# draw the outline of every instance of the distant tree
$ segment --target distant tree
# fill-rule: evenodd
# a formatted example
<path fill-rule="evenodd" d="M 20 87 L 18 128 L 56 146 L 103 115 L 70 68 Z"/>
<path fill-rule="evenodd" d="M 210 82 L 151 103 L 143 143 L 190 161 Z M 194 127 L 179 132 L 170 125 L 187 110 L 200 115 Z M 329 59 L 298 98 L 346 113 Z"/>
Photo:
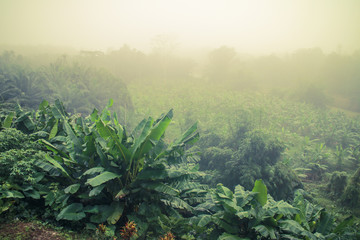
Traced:
<path fill-rule="evenodd" d="M 17 55 L 11 51 L 5 51 L 0 57 L 0 102 L 13 103 L 17 102 L 27 107 L 34 107 L 38 105 L 41 101 L 42 88 L 44 84 L 38 76 L 23 59 L 23 56 Z"/>
<path fill-rule="evenodd" d="M 175 37 L 170 35 L 159 35 L 155 37 L 151 40 L 153 48 L 152 50 L 153 52 L 153 56 L 157 58 L 160 63 L 162 75 L 162 80 L 166 82 L 168 79 L 168 71 L 169 63 L 171 59 L 171 56 L 176 48 L 178 44 Z"/>
<path fill-rule="evenodd" d="M 91 68 L 85 65 L 68 61 L 65 56 L 52 63 L 42 68 L 41 76 L 48 84 L 47 94 L 49 95 L 48 99 L 52 101 L 56 99 L 61 99 L 66 107 L 71 112 L 90 113 L 93 109 L 95 107 L 99 109 L 108 102 L 108 98 L 114 99 L 115 104 L 128 109 L 132 109 L 132 103 L 125 84 L 122 80 L 115 77 L 107 71 Z"/>
<path fill-rule="evenodd" d="M 230 77 L 230 67 L 235 58 L 237 54 L 234 48 L 231 48 L 226 46 L 222 46 L 222 47 L 216 49 L 210 52 L 209 57 L 209 62 L 205 70 L 205 73 L 210 81 L 213 82 L 217 82 L 221 81 L 222 82 L 226 80 Z"/>

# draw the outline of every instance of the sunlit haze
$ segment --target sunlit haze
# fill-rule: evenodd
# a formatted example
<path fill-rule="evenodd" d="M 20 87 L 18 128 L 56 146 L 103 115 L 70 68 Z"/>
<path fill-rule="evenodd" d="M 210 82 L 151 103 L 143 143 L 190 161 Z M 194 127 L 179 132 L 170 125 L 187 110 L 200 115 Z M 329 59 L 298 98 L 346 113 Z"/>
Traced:
<path fill-rule="evenodd" d="M 229 0 L 223 1 L 199 0 L 195 1 L 181 0 L 137 0 L 133 1 L 115 0 L 64 0 L 60 1 L 48 0 L 14 0 L 10 1 L 2 0 L 0 4 L 0 27 L 1 33 L 0 44 L 19 45 L 44 45 L 71 46 L 78 49 L 101 50 L 116 49 L 126 44 L 143 51 L 150 51 L 152 47 L 152 39 L 159 35 L 170 36 L 177 44 L 177 50 L 182 51 L 196 49 L 208 49 L 225 45 L 234 47 L 240 52 L 258 54 L 293 51 L 300 48 L 309 48 L 318 47 L 327 52 L 337 51 L 350 52 L 360 49 L 360 0 L 319 0 L 315 1 L 307 0 Z"/>

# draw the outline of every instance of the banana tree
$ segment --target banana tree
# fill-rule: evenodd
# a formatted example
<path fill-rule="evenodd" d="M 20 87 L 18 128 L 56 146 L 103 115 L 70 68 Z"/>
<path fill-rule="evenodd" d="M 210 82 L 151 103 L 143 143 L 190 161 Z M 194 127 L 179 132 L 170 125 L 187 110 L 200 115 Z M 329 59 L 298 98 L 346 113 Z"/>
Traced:
<path fill-rule="evenodd" d="M 49 176 L 57 178 L 63 186 L 60 200 L 56 198 L 60 192 L 50 191 L 45 197 L 46 203 L 59 211 L 56 219 L 73 221 L 84 220 L 90 228 L 92 223 L 98 224 L 106 221 L 110 224 L 116 224 L 123 216 L 135 212 L 145 204 L 151 202 L 155 210 L 163 213 L 177 209 L 184 211 L 192 211 L 192 207 L 183 199 L 192 194 L 198 185 L 194 179 L 201 176 L 195 163 L 188 163 L 190 154 L 186 153 L 185 147 L 195 142 L 199 137 L 196 124 L 189 128 L 180 138 L 169 145 L 165 144 L 162 138 L 173 116 L 172 110 L 155 120 L 151 118 L 143 119 L 130 135 L 119 122 L 116 114 L 112 115 L 109 109 L 112 104 L 111 100 L 108 106 L 100 113 L 96 110 L 89 116 L 85 118 L 68 119 L 60 111 L 64 132 L 53 133 L 53 139 L 57 140 L 57 145 L 42 138 L 41 142 L 53 153 L 48 155 L 44 161 L 36 163 L 38 166 L 49 172 Z M 63 148 L 58 142 L 63 139 Z"/>
<path fill-rule="evenodd" d="M 301 194 L 298 192 L 292 205 L 283 201 L 274 201 L 267 193 L 266 187 L 261 180 L 257 180 L 252 191 L 245 191 L 240 185 L 236 186 L 234 193 L 227 188 L 221 185 L 208 194 L 206 202 L 196 207 L 198 211 L 198 216 L 192 218 L 192 223 L 199 228 L 213 228 L 213 232 L 206 239 L 253 239 L 257 238 L 266 239 L 336 239 L 339 235 L 351 222 L 349 219 L 335 228 L 334 218 L 322 208 L 313 205 L 305 200 Z"/>

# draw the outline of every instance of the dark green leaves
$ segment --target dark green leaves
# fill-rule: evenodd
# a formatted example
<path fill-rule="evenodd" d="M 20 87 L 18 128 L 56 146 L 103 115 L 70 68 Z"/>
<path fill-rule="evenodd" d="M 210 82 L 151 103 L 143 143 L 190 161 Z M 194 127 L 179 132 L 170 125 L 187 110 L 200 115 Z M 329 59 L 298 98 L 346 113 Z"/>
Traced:
<path fill-rule="evenodd" d="M 93 178 L 89 179 L 85 182 L 93 187 L 95 187 L 107 182 L 113 179 L 121 177 L 121 175 L 116 174 L 112 172 L 107 171 L 103 172 L 97 176 Z"/>
<path fill-rule="evenodd" d="M 56 219 L 57 221 L 62 220 L 66 220 L 77 221 L 82 219 L 86 216 L 83 210 L 83 205 L 80 203 L 74 203 L 64 208 L 58 215 Z"/>
<path fill-rule="evenodd" d="M 79 189 L 81 185 L 79 184 L 75 184 L 71 185 L 68 187 L 64 189 L 64 192 L 68 194 L 68 193 L 72 194 L 76 193 Z"/>
<path fill-rule="evenodd" d="M 10 128 L 14 117 L 16 115 L 14 114 L 16 113 L 12 112 L 8 114 L 5 119 L 2 125 L 3 128 Z"/>
<path fill-rule="evenodd" d="M 89 193 L 89 197 L 91 197 L 96 196 L 101 193 L 102 189 L 103 190 L 105 186 L 105 184 L 97 186 L 96 187 L 92 189 Z"/>
<path fill-rule="evenodd" d="M 59 122 L 57 118 L 49 134 L 49 140 L 55 137 L 58 131 L 58 124 Z"/>
<path fill-rule="evenodd" d="M 197 225 L 200 227 L 204 227 L 205 226 L 212 221 L 212 217 L 209 215 L 204 215 L 199 217 L 201 218 L 200 219 Z"/>
<path fill-rule="evenodd" d="M 303 228 L 300 224 L 293 220 L 284 220 L 280 222 L 280 228 L 284 231 L 295 234 L 300 236 L 307 237 L 310 239 L 318 239 L 315 235 L 308 231 Z"/>
<path fill-rule="evenodd" d="M 112 115 L 109 109 L 111 103 L 100 113 L 94 111 L 90 117 L 85 118 L 68 116 L 60 102 L 50 105 L 46 102 L 42 103 L 36 116 L 41 120 L 41 128 L 45 135 L 40 141 L 48 150 L 48 154 L 34 164 L 45 173 L 40 181 L 50 185 L 41 192 L 29 189 L 23 193 L 17 190 L 5 192 L 9 198 L 23 197 L 37 198 L 45 197 L 45 204 L 54 212 L 58 212 L 56 220 L 76 221 L 81 224 L 90 226 L 88 221 L 98 224 L 106 222 L 110 225 L 125 221 L 131 212 L 136 219 L 140 219 L 138 225 L 158 229 L 158 217 L 168 217 L 183 219 L 178 211 L 189 214 L 194 210 L 190 204 L 196 204 L 201 201 L 206 192 L 204 188 L 198 189 L 201 185 L 193 180 L 201 176 L 193 162 L 187 163 L 187 156 L 191 155 L 185 151 L 185 142 L 192 142 L 197 138 L 196 125 L 192 126 L 180 139 L 176 144 L 167 145 L 163 138 L 164 134 L 172 119 L 173 115 L 172 109 L 155 121 L 151 117 L 141 122 L 131 135 L 120 125 L 116 113 Z M 23 120 L 30 119 L 30 114 L 19 111 Z M 199 223 L 205 226 L 210 219 L 206 217 Z M 222 194 L 228 194 L 232 197 L 231 191 L 224 188 Z M 168 223 L 162 219 L 164 228 Z M 138 206 L 147 206 L 137 210 Z M 141 229 L 145 235 L 147 229 Z"/>
<path fill-rule="evenodd" d="M 98 173 L 102 173 L 104 170 L 104 168 L 102 167 L 96 167 L 89 169 L 82 174 L 85 175 L 90 175 Z"/>
<path fill-rule="evenodd" d="M 124 208 L 124 203 L 122 203 L 114 201 L 110 206 L 110 208 L 109 212 L 111 212 L 110 216 L 108 216 L 107 221 L 110 224 L 116 224 L 116 223 L 120 218 L 122 215 Z"/>
<path fill-rule="evenodd" d="M 45 158 L 48 162 L 61 171 L 62 174 L 72 181 L 73 181 L 73 179 L 69 174 L 59 162 L 52 158 L 48 155 L 45 155 Z"/>
<path fill-rule="evenodd" d="M 267 189 L 265 185 L 262 180 L 256 180 L 254 187 L 252 191 L 252 192 L 256 192 L 258 193 L 255 197 L 258 202 L 263 206 L 266 204 L 267 200 Z"/>
<path fill-rule="evenodd" d="M 218 240 L 251 240 L 248 238 L 242 238 L 228 233 L 224 233 L 220 236 L 219 236 Z"/>

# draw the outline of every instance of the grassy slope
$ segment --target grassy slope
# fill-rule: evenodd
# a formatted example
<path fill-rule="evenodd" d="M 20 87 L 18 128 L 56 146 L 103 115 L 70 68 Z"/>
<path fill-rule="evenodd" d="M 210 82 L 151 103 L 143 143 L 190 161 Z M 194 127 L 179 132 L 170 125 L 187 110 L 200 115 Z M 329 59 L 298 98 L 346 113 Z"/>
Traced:
<path fill-rule="evenodd" d="M 218 86 L 203 85 L 191 83 L 179 85 L 174 84 L 164 85 L 156 85 L 130 84 L 128 87 L 138 116 L 157 115 L 171 108 L 174 108 L 175 117 L 173 131 L 169 134 L 176 136 L 178 132 L 183 131 L 187 124 L 198 120 L 200 130 L 209 130 L 225 137 L 231 130 L 231 125 L 241 120 L 236 116 L 242 111 L 249 111 L 251 118 L 259 128 L 264 128 L 269 129 L 287 143 L 287 152 L 296 152 L 299 156 L 308 144 L 313 146 L 324 140 L 319 139 L 315 139 L 315 132 L 319 131 L 319 124 L 324 116 L 329 119 L 340 112 L 344 112 L 346 116 L 351 118 L 360 116 L 359 113 L 333 107 L 320 111 L 306 104 L 293 102 L 269 96 L 269 93 L 251 92 L 242 92 L 223 89 Z M 310 182 L 305 183 L 305 187 L 311 194 L 319 204 L 327 208 L 331 211 L 346 213 L 347 209 L 341 209 L 331 200 L 325 194 L 325 187 L 328 181 L 314 183 Z M 335 165 L 335 161 L 332 159 L 333 149 L 328 147 L 326 150 L 329 155 L 328 163 Z M 335 128 L 338 126 L 326 125 L 323 128 Z M 300 160 L 295 160 L 290 164 L 299 165 L 303 164 L 295 162 Z M 305 137 L 309 137 L 310 141 Z M 347 170 L 351 171 L 351 167 Z"/>

